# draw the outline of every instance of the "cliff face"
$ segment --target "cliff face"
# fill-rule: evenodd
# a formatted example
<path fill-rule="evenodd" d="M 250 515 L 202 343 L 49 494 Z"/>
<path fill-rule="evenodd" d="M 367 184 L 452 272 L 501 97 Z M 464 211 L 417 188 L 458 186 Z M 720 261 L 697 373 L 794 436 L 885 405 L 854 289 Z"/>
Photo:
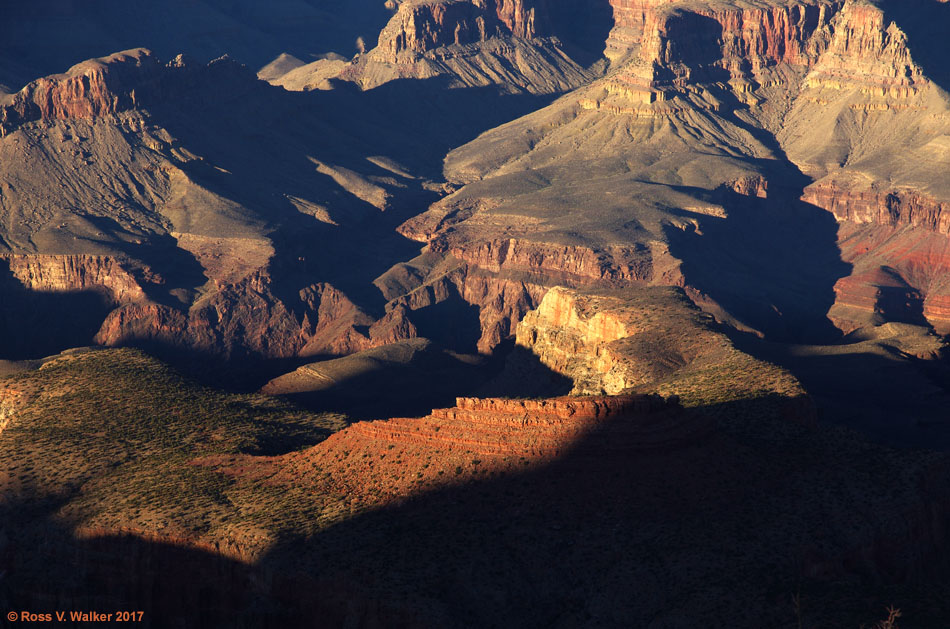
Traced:
<path fill-rule="evenodd" d="M 678 442 L 702 436 L 698 429 L 703 422 L 694 417 L 687 421 L 678 405 L 654 396 L 618 396 L 607 398 L 550 398 L 543 400 L 525 400 L 478 398 L 458 398 L 454 408 L 434 410 L 430 416 L 422 420 L 397 419 L 373 422 L 358 422 L 351 427 L 350 438 L 422 446 L 426 448 L 468 451 L 491 457 L 523 457 L 533 461 L 554 459 L 583 437 L 600 428 L 616 437 L 622 434 L 629 439 L 612 440 L 604 433 L 603 445 L 605 450 L 648 449 L 682 444 Z M 335 448 L 331 442 L 326 448 Z"/>
<path fill-rule="evenodd" d="M 882 9 L 868 2 L 848 1 L 841 9 L 828 32 L 827 43 L 801 83 L 801 90 L 787 115 L 778 137 L 791 159 L 807 173 L 818 178 L 829 176 L 812 195 L 820 200 L 828 195 L 828 188 L 842 187 L 844 181 L 857 185 L 856 195 L 875 194 L 867 189 L 870 182 L 887 186 L 889 180 L 896 184 L 913 170 L 918 170 L 913 180 L 929 169 L 925 161 L 908 170 L 884 149 L 895 141 L 895 130 L 901 128 L 899 144 L 908 152 L 917 152 L 945 132 L 946 122 L 923 112 L 947 109 L 934 92 L 934 85 L 912 56 L 907 37 L 898 23 L 889 21 Z M 861 179 L 871 174 L 871 181 Z"/>
<path fill-rule="evenodd" d="M 938 333 L 946 333 L 950 328 L 950 279 L 950 242 L 946 235 L 911 225 L 892 226 L 873 223 L 842 222 L 839 234 L 842 257 L 855 267 L 849 276 L 838 281 L 835 286 L 836 296 L 835 305 L 830 315 L 842 329 L 849 331 L 868 322 L 893 321 L 933 326 Z"/>
<path fill-rule="evenodd" d="M 838 220 L 859 224 L 867 224 L 897 227 L 902 226 L 911 226 L 945 235 L 950 235 L 950 203 L 925 196 L 914 190 L 902 189 L 882 189 L 877 186 L 861 189 L 844 182 L 839 182 L 832 179 L 819 182 L 806 188 L 802 200 L 830 211 Z"/>
<path fill-rule="evenodd" d="M 128 87 L 148 78 L 154 78 L 160 70 L 160 63 L 146 49 L 137 49 L 77 64 L 64 74 L 39 79 L 29 84 L 19 92 L 6 98 L 6 102 L 0 101 L 0 137 L 19 125 L 32 121 L 45 120 L 49 121 L 76 118 L 88 118 L 113 114 L 131 109 L 136 105 L 135 89 Z"/>
<path fill-rule="evenodd" d="M 602 71 L 577 61 L 569 55 L 559 35 L 574 31 L 585 32 L 587 22 L 609 20 L 606 4 L 590 11 L 559 0 L 413 0 L 400 3 L 394 16 L 380 34 L 375 48 L 335 71 L 339 78 L 355 82 L 368 89 L 396 79 L 446 77 L 460 86 L 494 86 L 508 92 L 543 94 L 562 93 L 589 82 Z M 319 85 L 328 66 L 314 67 L 312 82 Z M 593 45 L 599 55 L 603 45 L 603 39 Z M 296 83 L 301 80 L 302 71 L 296 71 Z"/>
<path fill-rule="evenodd" d="M 548 288 L 544 285 L 529 280 L 488 273 L 468 264 L 461 264 L 437 278 L 429 280 L 425 284 L 393 298 L 386 308 L 403 310 L 409 320 L 419 320 L 420 315 L 412 312 L 447 305 L 462 305 L 477 308 L 478 326 L 476 347 L 472 348 L 484 353 L 489 353 L 505 340 L 511 338 L 522 316 L 539 302 Z M 439 338 L 444 331 L 444 321 L 437 321 L 436 328 L 428 327 L 415 328 L 419 335 Z"/>
<path fill-rule="evenodd" d="M 803 397 L 804 393 L 797 381 L 788 373 L 736 350 L 727 338 L 710 328 L 709 321 L 678 289 L 646 288 L 607 292 L 554 288 L 547 293 L 538 308 L 526 314 L 517 329 L 517 344 L 534 354 L 541 363 L 553 371 L 572 378 L 575 394 L 618 393 L 633 390 L 658 390 L 664 395 L 680 395 L 687 405 L 757 397 L 767 390 L 794 399 Z M 788 417 L 809 424 L 814 421 L 814 409 L 808 404 L 790 403 Z"/>
<path fill-rule="evenodd" d="M 248 88 L 228 79 L 241 75 L 252 80 L 253 75 L 239 64 L 225 56 L 206 64 L 195 63 L 184 55 L 179 55 L 168 63 L 162 63 L 149 49 L 137 48 L 76 64 L 64 73 L 41 78 L 31 82 L 18 92 L 0 98 L 0 138 L 26 123 L 41 121 L 48 122 L 105 117 L 142 108 L 179 97 L 189 89 L 208 85 L 222 80 L 232 88 Z"/>
<path fill-rule="evenodd" d="M 709 437 L 714 428 L 704 417 L 684 411 L 677 402 L 654 396 L 641 396 L 552 398 L 541 400 L 458 398 L 454 408 L 437 409 L 424 418 L 358 422 L 333 435 L 318 446 L 269 461 L 277 472 L 267 482 L 276 484 L 301 483 L 305 486 L 324 482 L 311 470 L 332 469 L 333 483 L 345 489 L 347 495 L 379 504 L 404 498 L 427 486 L 442 486 L 492 475 L 515 472 L 571 454 L 590 466 L 615 458 L 677 451 Z M 409 468 L 414 474 L 403 474 Z"/>
<path fill-rule="evenodd" d="M 452 246 L 448 242 L 437 240 L 430 243 L 430 251 L 437 253 L 448 253 L 458 259 L 493 273 L 509 272 L 539 275 L 552 280 L 570 283 L 631 283 L 648 281 L 653 273 L 649 257 L 635 247 L 612 247 L 597 251 L 589 247 L 551 244 L 518 239 L 484 241 L 471 246 Z"/>
<path fill-rule="evenodd" d="M 95 343 L 111 346 L 148 342 L 211 354 L 237 357 L 246 354 L 266 358 L 350 353 L 416 336 L 416 331 L 402 309 L 394 309 L 378 320 L 364 313 L 342 293 L 329 284 L 317 284 L 302 292 L 299 303 L 287 302 L 274 295 L 268 273 L 262 272 L 235 285 L 226 287 L 205 302 L 187 311 L 148 301 L 127 304 L 111 312 L 95 337 Z"/>
<path fill-rule="evenodd" d="M 616 349 L 611 350 L 610 344 L 635 334 L 641 327 L 634 317 L 623 317 L 619 312 L 597 312 L 599 305 L 579 304 L 575 293 L 563 289 L 555 288 L 548 292 L 537 309 L 527 313 L 518 328 L 516 343 L 534 352 L 543 364 L 555 371 L 570 376 L 575 382 L 574 392 L 589 393 L 598 388 L 607 394 L 614 395 L 652 379 L 629 368 Z"/>
<path fill-rule="evenodd" d="M 615 113 L 645 115 L 670 111 L 672 106 L 664 103 L 706 84 L 726 84 L 734 98 L 751 105 L 759 105 L 782 78 L 774 73 L 780 70 L 787 82 L 790 74 L 799 73 L 814 64 L 827 43 L 832 22 L 844 0 L 817 0 L 797 3 L 776 3 L 769 6 L 731 5 L 694 6 L 679 8 L 675 2 L 664 1 L 623 3 L 614 9 L 617 24 L 608 41 L 608 54 L 626 61 L 621 69 L 606 80 L 603 87 L 607 95 L 581 101 L 585 106 Z"/>
<path fill-rule="evenodd" d="M 492 0 L 477 2 L 466 0 L 451 0 L 446 2 L 403 2 L 394 17 L 380 34 L 378 46 L 379 52 L 386 55 L 389 61 L 396 62 L 402 52 L 410 52 L 419 54 L 444 46 L 479 42 L 494 36 L 513 36 L 531 39 L 536 36 L 535 23 L 535 9 L 526 7 L 525 0 Z"/>
<path fill-rule="evenodd" d="M 769 335 L 776 311 L 789 322 L 797 305 L 776 294 L 743 312 L 753 295 L 780 284 L 795 292 L 796 278 L 769 277 L 751 255 L 745 262 L 720 269 L 724 259 L 714 250 L 746 245 L 716 237 L 718 220 L 749 225 L 765 215 L 743 216 L 745 201 L 725 192 L 763 200 L 755 205 L 788 214 L 789 195 L 804 189 L 799 213 L 814 226 L 803 230 L 804 239 L 836 231 L 817 209 L 830 211 L 839 222 L 947 232 L 950 227 L 944 207 L 950 194 L 939 168 L 947 156 L 946 98 L 911 54 L 908 37 L 887 11 L 872 3 L 840 0 L 810 0 L 798 2 L 614 2 L 608 53 L 613 60 L 606 76 L 547 108 L 488 133 L 448 154 L 445 174 L 463 187 L 402 227 L 405 234 L 490 273 L 525 272 L 540 286 L 671 284 L 687 287 L 715 315 Z M 857 262 L 854 279 L 842 279 L 836 290 L 842 304 L 850 294 L 881 302 L 882 311 L 912 310 L 923 300 L 927 314 L 921 322 L 941 323 L 944 289 L 934 281 L 939 266 L 911 272 L 894 247 L 875 254 L 878 265 L 900 270 L 896 285 L 854 257 L 839 258 L 835 272 L 828 269 L 836 252 L 830 244 L 825 264 L 789 252 L 829 297 L 836 282 Z M 763 220 L 747 237 L 772 241 L 781 250 L 781 221 Z M 824 295 L 813 303 L 814 317 L 821 320 L 831 304 Z M 918 247 L 905 238 L 905 248 L 934 247 L 923 234 Z M 520 247 L 539 255 L 506 257 Z M 674 242 L 683 231 L 697 236 Z M 904 146 L 910 159 L 892 148 Z M 698 242 L 710 243 L 701 254 Z"/>
<path fill-rule="evenodd" d="M 925 80 L 921 69 L 912 59 L 905 34 L 896 23 L 887 21 L 881 9 L 869 3 L 852 1 L 845 4 L 834 26 L 833 33 L 820 59 L 805 81 L 805 99 L 819 98 L 812 90 L 825 88 L 833 91 L 847 89 L 852 86 L 857 86 L 868 96 L 903 98 L 916 94 L 917 90 L 915 86 Z"/>
<path fill-rule="evenodd" d="M 0 258 L 5 260 L 14 279 L 29 292 L 67 295 L 79 292 L 99 292 L 105 294 L 112 308 L 93 339 L 74 339 L 77 344 L 95 343 L 110 346 L 147 342 L 215 355 L 251 355 L 270 358 L 324 354 L 346 354 L 416 336 L 416 331 L 403 309 L 395 308 L 382 318 L 376 319 L 364 313 L 341 292 L 329 284 L 315 284 L 300 292 L 297 303 L 288 303 L 274 294 L 269 272 L 260 270 L 236 282 L 221 284 L 203 303 L 191 308 L 154 301 L 145 291 L 161 288 L 165 280 L 148 268 L 133 270 L 133 262 L 106 256 L 77 255 L 8 255 Z"/>
<path fill-rule="evenodd" d="M 18 334 L 17 317 L 32 304 L 96 302 L 97 311 L 84 314 L 74 336 L 50 351 L 94 342 L 109 345 L 142 343 L 219 356 L 281 357 L 347 353 L 414 336 L 412 325 L 398 309 L 384 316 L 370 316 L 334 285 L 352 264 L 343 262 L 322 243 L 345 240 L 325 204 L 379 212 L 393 203 L 387 186 L 406 189 L 390 177 L 381 185 L 372 184 L 366 175 L 319 157 L 326 144 L 322 126 L 314 124 L 312 150 L 282 152 L 283 160 L 247 158 L 244 133 L 251 118 L 283 117 L 286 93 L 257 81 L 246 69 L 224 58 L 200 65 L 180 56 L 165 65 L 145 50 L 134 50 L 78 64 L 65 73 L 38 80 L 0 102 L 0 237 L 0 263 L 9 269 L 9 289 L 25 304 L 3 320 L 3 334 Z M 292 196 L 286 186 L 286 172 L 295 172 Z M 336 263 L 310 262 L 319 255 Z M 286 137 L 273 140 L 277 146 L 288 146 Z M 378 230 L 365 239 L 378 243 Z M 296 144 L 300 131 L 287 132 Z"/>
<path fill-rule="evenodd" d="M 21 283 L 27 290 L 39 292 L 70 292 L 105 289 L 115 304 L 138 301 L 145 298 L 145 294 L 138 280 L 125 267 L 122 262 L 113 257 L 85 255 L 10 255 L 0 256 L 0 260 L 5 260 L 13 277 Z M 153 280 L 157 279 L 146 269 L 142 275 Z"/>
<path fill-rule="evenodd" d="M 480 333 L 476 349 L 487 354 L 504 341 L 513 337 L 523 316 L 538 304 L 550 288 L 558 285 L 576 287 L 592 286 L 613 287 L 645 284 L 654 277 L 651 253 L 640 247 L 613 247 L 597 248 L 544 243 L 521 239 L 496 240 L 454 244 L 450 240 L 436 239 L 428 247 L 429 253 L 445 256 L 457 265 L 451 270 L 431 279 L 403 295 L 397 292 L 389 304 L 407 307 L 410 320 L 414 311 L 458 299 L 478 309 Z"/>

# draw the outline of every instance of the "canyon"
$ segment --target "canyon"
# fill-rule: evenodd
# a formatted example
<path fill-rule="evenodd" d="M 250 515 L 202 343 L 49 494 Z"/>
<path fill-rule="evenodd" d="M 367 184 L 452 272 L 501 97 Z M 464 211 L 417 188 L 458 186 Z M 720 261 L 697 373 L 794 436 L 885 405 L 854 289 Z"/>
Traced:
<path fill-rule="evenodd" d="M 950 145 L 949 3 L 934 0 L 558 0 L 394 0 L 374 2 L 201 2 L 161 18 L 151 8 L 64 2 L 58 18 L 20 6 L 0 34 L 0 606 L 85 608 L 103 598 L 145 608 L 153 626 L 306 626 L 316 616 L 333 625 L 870 626 L 900 606 L 902 628 L 946 625 L 950 390 L 950 192 L 945 175 Z"/>

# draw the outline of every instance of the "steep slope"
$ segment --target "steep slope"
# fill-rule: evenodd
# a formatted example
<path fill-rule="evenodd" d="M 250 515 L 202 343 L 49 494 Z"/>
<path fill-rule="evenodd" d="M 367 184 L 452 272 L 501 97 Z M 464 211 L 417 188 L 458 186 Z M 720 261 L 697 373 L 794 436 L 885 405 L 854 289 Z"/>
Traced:
<path fill-rule="evenodd" d="M 406 236 L 428 244 L 428 251 L 463 263 L 457 274 L 495 280 L 493 290 L 469 290 L 459 278 L 457 293 L 483 309 L 481 347 L 489 347 L 514 332 L 516 322 L 552 284 L 679 285 L 720 320 L 780 340 L 832 341 L 843 332 L 888 320 L 933 325 L 945 331 L 943 200 L 940 144 L 947 113 L 947 94 L 914 62 L 899 24 L 889 21 L 889 11 L 868 2 L 826 1 L 788 2 L 645 2 L 616 14 L 607 50 L 614 61 L 608 75 L 532 114 L 491 131 L 448 155 L 445 176 L 463 187 L 400 227 Z M 521 288 L 528 296 L 516 308 L 499 311 L 496 295 Z M 944 6 L 935 4 L 927 12 L 942 20 Z"/>
<path fill-rule="evenodd" d="M 776 366 L 759 361 L 736 349 L 726 336 L 712 329 L 711 319 L 692 304 L 681 290 L 659 288 L 619 291 L 582 291 L 554 288 L 545 295 L 538 308 L 527 313 L 518 326 L 517 344 L 537 355 L 542 364 L 571 378 L 574 384 L 573 394 L 607 393 L 613 396 L 622 392 L 647 390 L 676 395 L 690 406 L 757 397 L 767 393 L 799 398 L 805 393 L 791 376 Z"/>
<path fill-rule="evenodd" d="M 200 387 L 135 350 L 71 352 L 0 381 L 0 476 L 1 566 L 7 576 L 1 596 L 18 610 L 36 608 L 53 600 L 66 606 L 103 600 L 122 605 L 136 603 L 153 622 L 304 627 L 317 613 L 336 622 L 371 622 L 379 615 L 428 625 L 519 620 L 519 624 L 548 625 L 553 617 L 613 623 L 619 609 L 624 623 L 663 619 L 756 627 L 796 621 L 790 591 L 801 593 L 803 619 L 819 624 L 846 625 L 877 620 L 886 604 L 898 604 L 925 627 L 946 617 L 946 566 L 931 558 L 944 556 L 947 516 L 946 456 L 869 445 L 848 432 L 810 425 L 784 413 L 775 396 L 686 408 L 655 395 L 518 400 L 464 398 L 423 418 L 356 423 L 340 431 L 341 417 L 307 413 L 263 396 L 225 395 Z M 453 592 L 471 593 L 474 603 L 460 602 Z M 657 579 L 665 586 L 641 598 Z M 577 591 L 578 579 L 594 586 Z M 573 590 L 572 604 L 558 603 Z M 153 395 L 142 401 L 145 382 Z"/>
<path fill-rule="evenodd" d="M 270 80 L 291 89 L 327 88 L 330 77 L 353 81 L 366 90 L 397 79 L 430 79 L 446 76 L 456 86 L 490 86 L 515 93 L 550 94 L 562 93 L 590 82 L 602 72 L 603 64 L 598 62 L 611 24 L 610 8 L 605 2 L 595 1 L 583 6 L 558 0 L 499 2 L 477 2 L 470 0 L 413 0 L 398 3 L 395 14 L 380 34 L 374 48 L 344 64 L 338 61 L 319 60 Z"/>
<path fill-rule="evenodd" d="M 618 55 L 607 76 L 537 112 L 485 134 L 446 157 L 446 176 L 464 186 L 400 228 L 404 234 L 498 279 L 521 282 L 533 299 L 499 322 L 483 326 L 482 346 L 491 345 L 514 330 L 514 324 L 551 284 L 682 285 L 721 319 L 779 337 L 834 335 L 825 315 L 833 300 L 832 284 L 848 271 L 835 246 L 836 228 L 832 217 L 797 200 L 806 179 L 787 159 L 767 128 L 776 127 L 791 97 L 785 88 L 803 77 L 827 41 L 829 24 L 841 2 L 770 3 L 644 3 L 636 19 L 625 12 L 626 30 L 613 30 L 611 50 L 619 49 L 621 33 L 627 33 L 626 53 Z M 478 305 L 491 309 L 492 296 Z"/>
<path fill-rule="evenodd" d="M 767 392 L 776 368 L 748 359 L 748 376 L 763 387 L 742 400 L 686 408 L 657 396 L 576 397 L 536 400 L 459 398 L 453 408 L 435 410 L 424 418 L 356 423 L 310 449 L 268 459 L 234 458 L 218 463 L 228 478 L 259 477 L 306 502 L 326 492 L 342 492 L 359 505 L 382 505 L 307 540 L 313 546 L 277 548 L 265 565 L 277 568 L 295 566 L 310 595 L 320 584 L 358 579 L 359 586 L 350 596 L 396 613 L 410 613 L 419 624 L 454 624 L 473 617 L 486 624 L 517 619 L 533 626 L 549 625 L 555 617 L 610 623 L 623 608 L 623 624 L 661 618 L 688 623 L 699 622 L 759 626 L 793 622 L 796 613 L 768 593 L 798 585 L 815 607 L 805 614 L 817 623 L 846 624 L 866 616 L 874 587 L 910 573 L 940 574 L 939 562 L 914 563 L 909 549 L 941 543 L 939 529 L 920 524 L 946 508 L 930 500 L 945 482 L 939 457 L 887 451 L 862 443 L 849 433 L 814 426 L 807 406 Z M 674 605 L 630 594 L 629 583 L 652 583 L 659 578 Z M 908 490 L 886 495 L 880 488 L 906 482 L 929 487 L 921 503 Z M 716 382 L 697 377 L 693 400 L 716 398 Z M 830 583 L 843 579 L 869 597 L 858 604 Z M 915 590 L 917 605 L 938 599 L 924 588 Z M 641 354 L 642 359 L 661 369 L 663 356 Z M 476 599 L 469 606 L 451 593 L 469 592 Z M 578 594 L 576 577 L 595 586 Z M 572 607 L 555 602 L 574 590 Z M 902 550 L 895 555 L 885 549 L 884 538 Z M 723 608 L 722 589 L 735 593 Z M 885 584 L 880 591 L 897 600 L 895 591 Z M 441 587 L 448 574 L 458 581 Z M 894 520 L 880 514 L 901 512 Z"/>
<path fill-rule="evenodd" d="M 852 2 L 840 15 L 827 51 L 806 77 L 802 93 L 786 118 L 786 124 L 779 138 L 791 158 L 817 180 L 805 189 L 804 199 L 833 213 L 844 226 L 841 239 L 843 258 L 855 266 L 855 274 L 836 285 L 838 312 L 849 312 L 858 323 L 883 315 L 892 320 L 927 321 L 944 334 L 950 327 L 947 317 L 948 289 L 943 278 L 946 266 L 945 241 L 950 229 L 945 211 L 950 195 L 943 173 L 948 156 L 945 146 L 950 126 L 950 96 L 934 78 L 944 76 L 933 64 L 923 67 L 915 56 L 929 60 L 928 50 L 939 45 L 937 41 L 909 40 L 904 24 L 913 33 L 923 19 L 935 25 L 950 25 L 950 11 L 939 3 L 920 3 L 914 15 L 890 9 L 893 3 Z"/>
<path fill-rule="evenodd" d="M 113 309 L 95 338 L 106 345 L 141 340 L 215 353 L 278 356 L 370 346 L 375 332 L 360 334 L 352 326 L 369 326 L 375 321 L 329 282 L 347 286 L 345 272 L 302 280 L 306 272 L 340 252 L 305 244 L 308 240 L 325 241 L 334 229 L 342 230 L 390 207 L 388 187 L 405 189 L 412 198 L 425 192 L 368 161 L 363 174 L 324 161 L 279 127 L 273 124 L 298 103 L 284 101 L 235 63 L 222 59 L 206 67 L 179 58 L 165 66 L 146 50 L 136 50 L 77 65 L 67 73 L 36 81 L 6 99 L 0 111 L 0 167 L 3 247 L 10 272 L 28 290 L 44 292 L 103 291 Z M 252 156 L 233 147 L 255 136 L 241 127 L 246 119 L 258 119 L 274 140 L 272 154 Z M 400 323 L 385 322 L 385 341 L 398 339 Z M 381 252 L 400 255 L 412 249 L 380 242 Z M 310 123 L 309 134 L 326 134 L 324 125 Z M 215 92 L 226 96 L 208 101 L 204 97 Z"/>
<path fill-rule="evenodd" d="M 29 515 L 11 511 L 19 501 L 38 506 L 58 503 L 59 515 L 77 530 L 135 530 L 187 544 L 206 544 L 247 557 L 263 551 L 273 539 L 249 525 L 241 529 L 239 512 L 225 499 L 218 478 L 188 464 L 194 458 L 225 453 L 280 452 L 315 443 L 344 425 L 341 415 L 307 413 L 285 403 L 259 395 L 231 395 L 201 387 L 156 360 L 134 349 L 71 351 L 48 359 L 38 368 L 0 379 L 0 406 L 5 427 L 0 436 L 3 493 L 2 514 L 5 523 L 25 522 Z M 42 566 L 21 557 L 31 569 Z M 37 528 L 23 535 L 41 534 Z M 144 387 L 150 395 L 140 395 Z"/>
<path fill-rule="evenodd" d="M 482 356 L 458 354 L 441 348 L 427 338 L 412 338 L 338 358 L 309 363 L 269 381 L 260 391 L 265 394 L 286 397 L 306 407 L 321 410 L 344 409 L 347 415 L 355 419 L 372 419 L 388 416 L 416 416 L 426 414 L 434 407 L 447 405 L 459 395 L 477 394 L 481 386 L 497 369 L 493 361 Z"/>
<path fill-rule="evenodd" d="M 451 94 L 407 110 L 399 105 L 419 93 L 409 86 L 383 87 L 368 95 L 345 88 L 324 94 L 294 94 L 266 85 L 233 60 L 219 59 L 206 66 L 180 56 L 165 65 L 147 50 L 138 49 L 78 64 L 65 73 L 40 79 L 0 101 L 0 249 L 9 271 L 4 335 L 12 345 L 33 324 L 22 316 L 43 294 L 91 315 L 72 338 L 33 350 L 39 355 L 94 341 L 105 345 L 144 344 L 170 352 L 226 357 L 278 358 L 347 353 L 414 336 L 414 325 L 397 310 L 388 312 L 373 280 L 394 263 L 415 256 L 419 247 L 393 231 L 397 225 L 442 194 L 442 185 L 429 179 L 447 149 L 477 135 L 479 130 L 531 110 L 535 101 L 492 94 Z M 433 121 L 451 125 L 451 132 L 433 135 Z M 28 337 L 41 336 L 42 318 Z M 30 357 L 18 348 L 6 357 Z"/>

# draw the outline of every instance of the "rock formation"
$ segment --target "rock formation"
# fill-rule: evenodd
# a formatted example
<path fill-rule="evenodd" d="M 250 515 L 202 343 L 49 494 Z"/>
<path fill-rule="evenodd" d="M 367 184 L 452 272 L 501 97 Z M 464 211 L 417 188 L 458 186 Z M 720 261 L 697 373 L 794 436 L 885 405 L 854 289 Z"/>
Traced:
<path fill-rule="evenodd" d="M 0 603 L 22 609 L 141 598 L 154 625 L 194 624 L 191 618 L 157 612 L 183 597 L 205 625 L 279 627 L 320 621 L 339 626 L 582 625 L 789 625 L 867 626 L 868 608 L 907 595 L 921 627 L 947 624 L 948 457 L 874 442 L 946 449 L 946 332 L 950 331 L 950 189 L 946 181 L 950 111 L 943 39 L 947 4 L 921 0 L 910 9 L 887 0 L 392 0 L 377 4 L 375 33 L 337 50 L 291 47 L 256 74 L 229 57 L 206 63 L 181 55 L 166 63 L 142 47 L 80 63 L 63 73 L 0 87 L 0 360 L 0 408 L 0 581 Z M 98 348 L 37 358 L 88 343 L 143 346 L 215 382 L 264 390 L 243 396 L 200 386 L 137 349 Z M 0 24 L 0 79 L 28 70 L 7 53 Z M 328 14 L 324 0 L 309 0 L 279 17 Z M 221 11 L 269 11 L 243 0 Z"/>
<path fill-rule="evenodd" d="M 333 207 L 376 203 L 373 212 L 390 208 L 391 194 L 356 171 L 308 156 L 317 169 L 306 172 L 293 157 L 288 160 L 308 184 L 287 195 L 280 165 L 270 164 L 274 195 L 248 189 L 230 197 L 219 189 L 236 181 L 231 171 L 218 165 L 239 154 L 228 147 L 230 133 L 243 124 L 247 111 L 223 116 L 214 110 L 201 129 L 190 127 L 195 105 L 211 91 L 226 92 L 252 110 L 281 99 L 232 60 L 222 59 L 205 66 L 181 57 L 163 65 L 147 50 L 137 49 L 76 65 L 64 74 L 36 81 L 3 100 L 1 118 L 0 248 L 11 278 L 30 293 L 66 296 L 77 293 L 100 293 L 113 310 L 102 322 L 97 334 L 72 340 L 73 345 L 141 343 L 215 355 L 274 357 L 351 352 L 414 336 L 413 325 L 398 311 L 371 316 L 324 276 L 286 280 L 287 274 L 306 275 L 308 265 L 322 265 L 300 234 L 325 239 L 324 229 L 343 229 L 324 211 L 309 216 L 304 210 L 320 206 L 321 196 L 342 194 L 349 198 Z M 262 176 L 267 166 L 239 159 L 229 166 Z M 189 141 L 201 144 L 212 158 L 197 155 L 185 146 Z"/>
<path fill-rule="evenodd" d="M 446 161 L 446 175 L 463 187 L 402 226 L 403 232 L 488 273 L 498 273 L 504 242 L 529 241 L 536 252 L 531 269 L 518 268 L 523 277 L 546 277 L 576 287 L 576 257 L 568 252 L 584 246 L 588 259 L 611 260 L 617 250 L 635 252 L 637 271 L 600 279 L 630 284 L 671 284 L 683 286 L 720 319 L 770 335 L 788 335 L 793 319 L 809 318 L 816 330 L 835 297 L 843 300 L 830 319 L 847 332 L 872 321 L 845 302 L 863 277 L 882 277 L 872 266 L 897 270 L 901 283 L 925 302 L 924 322 L 944 330 L 940 263 L 926 270 L 896 258 L 900 249 L 934 251 L 926 230 L 945 234 L 944 199 L 950 198 L 930 166 L 942 154 L 943 118 L 922 113 L 947 110 L 942 92 L 913 58 L 904 32 L 875 4 L 863 2 L 819 1 L 752 3 L 643 2 L 615 7 L 615 24 L 606 48 L 614 62 L 606 75 L 556 103 L 454 151 Z M 695 243 L 710 242 L 709 254 L 728 244 L 712 238 L 720 221 L 749 223 L 742 208 L 749 196 L 783 213 L 799 196 L 804 203 L 795 210 L 804 239 L 827 230 L 847 254 L 834 266 L 832 250 L 820 268 L 806 258 L 785 263 L 805 266 L 825 295 L 802 312 L 769 289 L 754 265 L 711 271 L 723 264 L 721 256 L 703 254 Z M 905 244 L 858 255 L 848 242 L 854 224 L 889 225 Z M 897 160 L 889 149 L 897 132 L 917 157 Z M 756 213 L 760 231 L 781 230 L 772 214 Z M 843 227 L 833 231 L 815 207 L 830 211 Z M 731 289 L 723 277 L 744 277 Z M 792 277 L 777 281 L 792 291 Z M 862 240 L 881 240 L 880 229 Z M 758 303 L 748 294 L 769 294 Z M 776 242 L 771 249 L 791 248 Z"/>
<path fill-rule="evenodd" d="M 6 97 L 6 102 L 0 103 L 0 135 L 6 135 L 18 126 L 29 122 L 43 120 L 49 121 L 104 116 L 135 108 L 135 91 L 128 86 L 140 83 L 143 77 L 155 76 L 159 70 L 159 63 L 147 50 L 137 49 L 78 64 L 64 74 L 36 80 L 24 87 L 20 92 Z"/>
<path fill-rule="evenodd" d="M 535 2 L 520 0 L 492 0 L 485 2 L 466 0 L 449 0 L 433 2 L 411 0 L 399 3 L 394 16 L 380 34 L 375 48 L 354 58 L 350 63 L 320 61 L 266 80 L 295 89 L 328 88 L 328 78 L 338 78 L 355 82 L 366 90 L 397 79 L 448 77 L 459 86 L 491 86 L 515 93 L 549 94 L 565 92 L 587 83 L 600 73 L 600 67 L 586 67 L 569 54 L 559 36 L 569 38 L 585 31 L 590 20 L 609 22 L 608 6 L 576 7 L 558 0 Z M 598 55 L 604 46 L 602 40 L 593 44 Z"/>
<path fill-rule="evenodd" d="M 764 391 L 793 398 L 805 396 L 797 383 L 789 374 L 736 350 L 726 337 L 712 329 L 709 316 L 701 313 L 680 290 L 652 288 L 594 292 L 554 288 L 546 294 L 537 309 L 528 312 L 518 326 L 517 343 L 531 352 L 549 369 L 572 378 L 575 394 L 607 393 L 613 395 L 632 390 L 655 390 L 679 396 L 689 405 L 762 396 Z M 789 414 L 802 423 L 814 423 L 813 409 Z"/>
<path fill-rule="evenodd" d="M 454 408 L 436 409 L 423 418 L 359 422 L 336 434 L 319 446 L 272 461 L 277 470 L 269 482 L 283 485 L 302 478 L 306 482 L 319 482 L 313 471 L 333 468 L 333 481 L 346 487 L 346 494 L 365 500 L 397 500 L 427 485 L 440 486 L 482 476 L 513 472 L 570 456 L 595 466 L 608 459 L 654 455 L 686 448 L 708 438 L 714 429 L 707 418 L 683 410 L 676 401 L 648 395 L 603 397 L 567 397 L 539 400 L 458 398 Z M 407 476 L 405 469 L 419 472 Z"/>

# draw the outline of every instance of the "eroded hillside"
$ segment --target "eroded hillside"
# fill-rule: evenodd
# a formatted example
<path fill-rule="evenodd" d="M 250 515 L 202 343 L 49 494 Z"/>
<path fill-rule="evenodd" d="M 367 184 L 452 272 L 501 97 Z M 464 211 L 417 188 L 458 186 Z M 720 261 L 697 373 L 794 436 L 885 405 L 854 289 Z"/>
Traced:
<path fill-rule="evenodd" d="M 190 3 L 183 15 L 229 15 L 229 27 L 181 48 L 204 57 L 174 56 L 165 22 L 129 29 L 160 44 L 62 64 L 63 74 L 22 77 L 81 48 L 69 38 L 43 56 L 14 37 L 22 62 L 0 58 L 0 79 L 17 84 L 0 88 L 0 595 L 0 606 L 86 608 L 91 601 L 145 607 L 154 626 L 200 621 L 211 626 L 385 625 L 428 626 L 857 626 L 875 623 L 888 604 L 902 607 L 907 628 L 941 626 L 946 620 L 948 477 L 950 378 L 945 335 L 950 329 L 948 138 L 950 103 L 945 40 L 950 4 L 930 0 L 724 0 L 391 0 L 356 19 L 361 2 L 337 13 L 309 0 L 262 16 L 244 4 Z M 313 43 L 297 31 L 314 23 L 314 38 L 339 22 L 341 35 Z M 205 55 L 240 39 L 234 58 Z M 93 9 L 70 6 L 71 16 L 96 21 Z M 23 9 L 23 29 L 41 19 Z"/>

